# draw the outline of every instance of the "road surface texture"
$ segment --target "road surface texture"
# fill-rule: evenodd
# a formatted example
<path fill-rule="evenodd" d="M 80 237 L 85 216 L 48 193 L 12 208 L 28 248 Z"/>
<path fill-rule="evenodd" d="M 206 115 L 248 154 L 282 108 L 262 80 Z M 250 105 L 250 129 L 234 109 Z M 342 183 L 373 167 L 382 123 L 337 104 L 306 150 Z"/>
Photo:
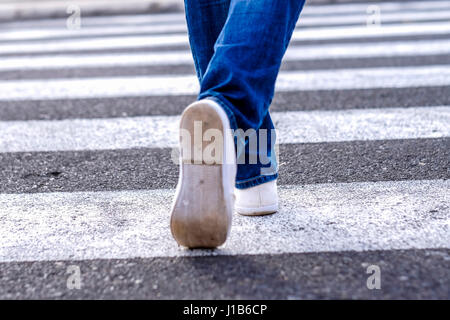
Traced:
<path fill-rule="evenodd" d="M 387 299 L 450 299 L 450 1 L 403 1 L 375 3 L 307 5 L 294 33 L 277 82 L 277 93 L 271 108 L 278 130 L 281 210 L 276 215 L 252 218 L 235 215 L 229 241 L 217 250 L 188 250 L 178 247 L 169 230 L 169 211 L 178 175 L 176 144 L 178 114 L 194 100 L 198 90 L 183 13 L 82 17 L 79 30 L 64 19 L 46 19 L 1 23 L 0 30 L 0 299 L 40 298 L 189 299 Z M 374 289 L 370 277 L 377 275 L 381 286 Z M 79 286 L 73 286 L 73 276 L 77 276 Z"/>

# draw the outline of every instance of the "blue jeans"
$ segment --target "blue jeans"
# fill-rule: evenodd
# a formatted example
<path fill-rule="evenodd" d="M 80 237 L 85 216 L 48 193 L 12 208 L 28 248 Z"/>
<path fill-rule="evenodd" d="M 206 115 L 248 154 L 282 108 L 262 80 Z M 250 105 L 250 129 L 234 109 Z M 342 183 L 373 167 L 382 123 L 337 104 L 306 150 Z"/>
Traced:
<path fill-rule="evenodd" d="M 222 106 L 229 118 L 232 130 L 242 129 L 243 134 L 235 134 L 238 163 L 236 187 L 242 189 L 258 185 L 275 179 L 279 176 L 274 147 L 275 143 L 274 125 L 269 113 L 269 107 L 273 99 L 276 79 L 279 72 L 280 66 L 305 0 L 185 0 L 185 8 L 191 48 L 201 89 L 198 99 L 210 98 Z M 253 138 L 256 143 L 249 143 Z"/>

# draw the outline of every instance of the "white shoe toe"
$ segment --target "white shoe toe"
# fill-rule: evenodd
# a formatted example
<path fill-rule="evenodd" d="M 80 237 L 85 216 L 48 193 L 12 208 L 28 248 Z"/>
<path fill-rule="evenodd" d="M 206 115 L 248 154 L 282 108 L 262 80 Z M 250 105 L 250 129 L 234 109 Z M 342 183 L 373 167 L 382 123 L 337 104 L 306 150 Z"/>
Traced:
<path fill-rule="evenodd" d="M 242 215 L 254 216 L 271 214 L 278 211 L 278 196 L 277 189 L 276 180 L 274 180 L 269 182 L 249 188 L 245 189 L 235 189 L 235 194 L 236 198 L 235 205 L 235 211 Z"/>

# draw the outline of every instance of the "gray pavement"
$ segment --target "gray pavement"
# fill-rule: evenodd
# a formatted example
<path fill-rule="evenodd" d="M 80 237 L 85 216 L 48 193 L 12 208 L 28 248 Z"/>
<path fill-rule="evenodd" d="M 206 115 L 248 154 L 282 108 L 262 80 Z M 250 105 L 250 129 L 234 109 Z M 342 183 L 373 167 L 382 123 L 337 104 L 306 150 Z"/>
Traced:
<path fill-rule="evenodd" d="M 287 299 L 291 300 L 312 299 L 448 299 L 450 282 L 449 268 L 450 250 L 398 250 L 362 252 L 318 253 L 220 257 L 130 259 L 80 261 L 1 263 L 0 295 L 5 299 L 194 299 Z M 366 270 L 368 265 L 379 265 L 383 271 L 382 285 L 381 290 L 368 290 L 366 286 L 367 277 Z M 82 289 L 68 290 L 66 286 L 66 269 L 73 264 L 78 265 L 83 275 Z M 18 286 L 18 281 L 27 285 Z"/>
<path fill-rule="evenodd" d="M 53 192 L 124 190 L 175 188 L 178 177 L 178 168 L 171 160 L 171 149 L 144 149 L 118 150 L 16 153 L 0 154 L 0 163 L 2 167 L 0 191 L 6 193 Z M 409 139 L 405 141 L 399 140 L 298 144 L 280 145 L 280 185 L 370 181 L 426 180 L 433 179 L 448 179 L 450 174 L 448 167 L 450 155 L 450 139 Z"/>
<path fill-rule="evenodd" d="M 133 97 L 76 99 L 64 100 L 59 99 L 51 100 L 25 100 L 3 101 L 0 110 L 0 118 L 6 120 L 51 120 L 74 119 L 112 118 L 128 116 L 167 115 L 177 115 L 181 113 L 185 106 L 195 100 L 195 95 Z M 450 103 L 449 86 L 429 87 L 360 89 L 346 90 L 319 90 L 296 92 L 281 92 L 276 94 L 270 110 L 274 111 L 342 110 L 350 109 L 383 108 L 448 105 Z"/>

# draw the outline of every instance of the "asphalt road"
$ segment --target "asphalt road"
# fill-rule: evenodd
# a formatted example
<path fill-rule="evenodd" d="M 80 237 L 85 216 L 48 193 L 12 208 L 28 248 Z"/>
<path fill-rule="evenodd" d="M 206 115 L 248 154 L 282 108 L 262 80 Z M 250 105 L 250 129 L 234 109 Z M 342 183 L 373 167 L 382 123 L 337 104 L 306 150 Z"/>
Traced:
<path fill-rule="evenodd" d="M 172 145 L 165 140 L 182 109 L 195 99 L 195 73 L 190 56 L 182 14 L 84 18 L 81 30 L 67 30 L 63 18 L 0 24 L 0 299 L 8 299 L 368 299 L 450 299 L 450 91 L 450 19 L 449 1 L 381 3 L 381 26 L 366 27 L 368 3 L 311 6 L 301 18 L 281 70 L 279 86 L 270 111 L 282 120 L 279 150 L 281 210 L 276 215 L 251 219 L 235 216 L 231 237 L 225 246 L 213 251 L 185 250 L 177 246 L 168 229 L 169 208 L 178 176 L 178 166 L 172 160 Z M 379 266 L 381 289 L 368 288 L 369 266 Z M 80 270 L 80 289 L 68 286 L 73 265 Z M 159 125 L 163 132 L 150 132 L 147 140 L 140 130 L 147 120 L 149 127 Z M 288 124 L 289 119 L 318 119 L 309 123 Z M 332 116 L 340 126 L 322 122 Z M 121 129 L 116 123 L 129 123 L 130 130 Z M 326 75 L 341 74 L 342 82 Z M 145 85 L 136 88 L 141 78 Z"/>

